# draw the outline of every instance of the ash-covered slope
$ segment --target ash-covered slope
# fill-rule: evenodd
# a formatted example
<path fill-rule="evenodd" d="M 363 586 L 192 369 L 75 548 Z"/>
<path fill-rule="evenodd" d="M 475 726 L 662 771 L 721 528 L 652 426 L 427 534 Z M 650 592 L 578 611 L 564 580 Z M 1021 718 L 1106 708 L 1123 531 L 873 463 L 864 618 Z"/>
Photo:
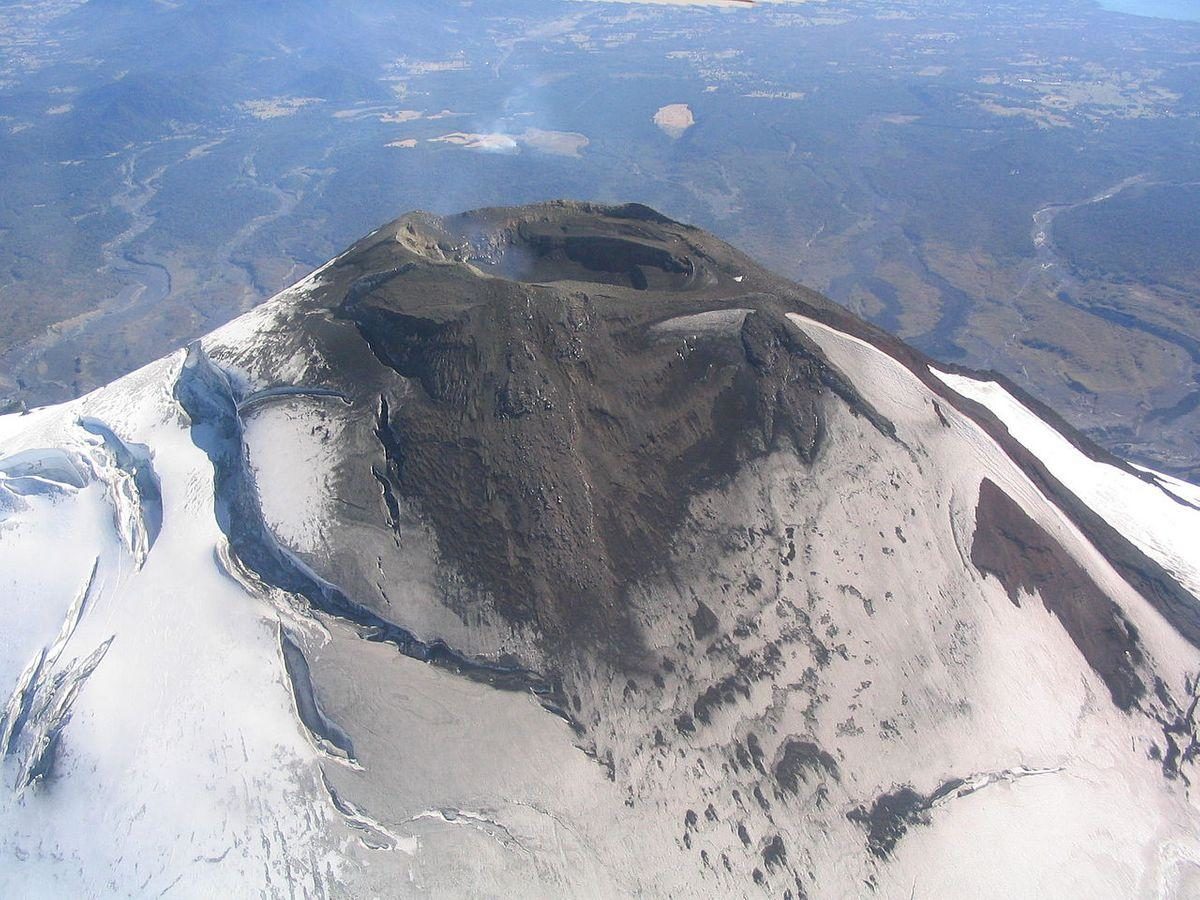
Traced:
<path fill-rule="evenodd" d="M 1192 793 L 1200 670 L 1200 489 L 1111 459 L 1015 390 L 989 377 L 942 369 L 816 294 L 771 276 L 728 246 L 646 209 L 560 203 L 439 218 L 414 213 L 377 231 L 297 286 L 190 348 L 75 402 L 0 419 L 0 687 L 5 784 L 0 801 L 0 883 L 5 894 L 473 895 L 978 896 L 1190 896 L 1200 890 L 1200 816 Z"/>

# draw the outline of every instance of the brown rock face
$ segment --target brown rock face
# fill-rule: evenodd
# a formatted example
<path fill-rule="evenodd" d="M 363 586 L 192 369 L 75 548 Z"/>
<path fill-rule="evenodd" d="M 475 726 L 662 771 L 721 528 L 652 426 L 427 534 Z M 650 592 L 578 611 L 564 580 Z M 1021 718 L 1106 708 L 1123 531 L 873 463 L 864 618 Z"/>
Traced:
<path fill-rule="evenodd" d="M 1013 603 L 1019 606 L 1019 590 L 1038 594 L 1047 610 L 1057 617 L 1090 666 L 1103 679 L 1118 707 L 1124 710 L 1132 709 L 1147 691 L 1135 668 L 1142 658 L 1137 630 L 1127 619 L 1117 604 L 1098 587 L 1089 574 L 1000 488 L 987 478 L 981 483 L 971 560 L 981 571 L 998 577 Z"/>

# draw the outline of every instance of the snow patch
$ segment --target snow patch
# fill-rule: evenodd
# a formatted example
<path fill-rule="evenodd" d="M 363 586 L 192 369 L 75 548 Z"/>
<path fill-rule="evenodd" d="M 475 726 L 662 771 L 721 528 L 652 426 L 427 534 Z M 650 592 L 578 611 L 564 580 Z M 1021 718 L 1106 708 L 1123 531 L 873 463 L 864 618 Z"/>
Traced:
<path fill-rule="evenodd" d="M 1200 590 L 1200 510 L 1182 504 L 1156 484 L 1149 483 L 1113 465 L 1092 460 L 998 384 L 929 368 L 933 375 L 962 396 L 982 404 L 998 417 L 1014 438 L 1044 463 L 1050 473 L 1089 507 L 1170 572 L 1198 599 Z M 1175 484 L 1170 491 L 1186 499 L 1199 489 L 1189 485 L 1190 491 Z M 1153 472 L 1155 479 L 1166 478 Z"/>

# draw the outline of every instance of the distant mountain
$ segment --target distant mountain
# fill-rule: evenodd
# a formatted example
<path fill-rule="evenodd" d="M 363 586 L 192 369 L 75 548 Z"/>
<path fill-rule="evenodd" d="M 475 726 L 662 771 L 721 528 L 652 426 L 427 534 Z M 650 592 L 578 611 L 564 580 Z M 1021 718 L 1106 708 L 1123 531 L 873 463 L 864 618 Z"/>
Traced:
<path fill-rule="evenodd" d="M 395 96 L 377 79 L 344 68 L 328 65 L 305 72 L 287 85 L 286 93 L 306 97 L 315 97 L 331 101 L 350 102 L 365 100 L 388 100 Z"/>
<path fill-rule="evenodd" d="M 141 144 L 161 139 L 179 127 L 194 123 L 202 116 L 206 97 L 204 86 L 195 82 L 140 74 L 130 75 L 82 93 L 73 105 L 72 113 L 64 118 L 59 130 L 68 152 L 81 156 L 97 156 L 119 150 L 131 144 Z"/>
<path fill-rule="evenodd" d="M 69 404 L 0 417 L 0 541 L 4 787 L 0 795 L 0 882 L 6 895 L 188 894 L 382 896 L 1191 896 L 1200 884 L 1200 815 L 1193 796 L 1200 661 L 1200 488 L 1116 460 L 998 378 L 939 366 L 816 293 L 773 276 L 725 243 L 646 208 L 561 202 L 440 217 L 414 212 L 372 233 L 300 283 L 201 341 Z"/>

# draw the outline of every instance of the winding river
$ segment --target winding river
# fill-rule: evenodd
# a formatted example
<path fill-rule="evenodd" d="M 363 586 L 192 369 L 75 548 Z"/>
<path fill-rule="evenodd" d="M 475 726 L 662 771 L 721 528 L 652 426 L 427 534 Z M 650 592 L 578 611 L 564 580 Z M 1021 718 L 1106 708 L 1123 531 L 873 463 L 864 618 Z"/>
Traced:
<path fill-rule="evenodd" d="M 1058 301 L 1089 315 L 1119 327 L 1141 332 L 1179 348 L 1187 354 L 1195 365 L 1200 366 L 1200 338 L 1164 324 L 1144 319 L 1131 312 L 1083 302 L 1078 297 L 1080 283 L 1073 273 L 1070 264 L 1058 254 L 1053 238 L 1054 219 L 1065 212 L 1108 200 L 1129 189 L 1151 187 L 1186 187 L 1195 183 L 1148 182 L 1143 174 L 1126 179 L 1102 192 L 1079 202 L 1050 204 L 1035 211 L 1032 217 L 1031 239 L 1035 250 L 1035 260 L 1018 295 L 1024 292 L 1039 275 L 1046 278 Z M 1145 417 L 1147 422 L 1169 423 L 1200 407 L 1200 389 L 1193 389 L 1173 404 L 1151 410 Z"/>

